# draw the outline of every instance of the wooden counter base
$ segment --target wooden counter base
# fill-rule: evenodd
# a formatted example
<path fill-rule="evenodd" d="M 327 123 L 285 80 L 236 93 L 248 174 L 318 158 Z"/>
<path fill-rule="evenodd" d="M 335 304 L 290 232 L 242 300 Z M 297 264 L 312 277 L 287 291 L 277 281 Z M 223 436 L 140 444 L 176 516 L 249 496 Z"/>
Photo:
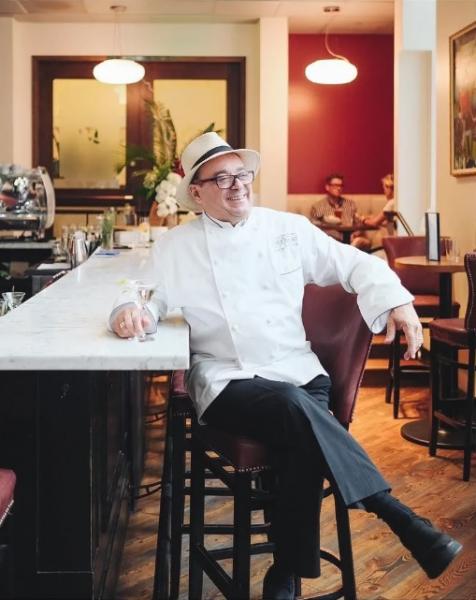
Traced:
<path fill-rule="evenodd" d="M 131 472 L 131 413 L 141 418 L 141 398 L 130 392 L 137 374 L 118 372 L 2 372 L 2 401 L 0 405 L 0 461 L 16 472 L 17 482 L 11 532 L 15 565 L 15 598 L 74 599 L 113 598 L 128 519 Z"/>

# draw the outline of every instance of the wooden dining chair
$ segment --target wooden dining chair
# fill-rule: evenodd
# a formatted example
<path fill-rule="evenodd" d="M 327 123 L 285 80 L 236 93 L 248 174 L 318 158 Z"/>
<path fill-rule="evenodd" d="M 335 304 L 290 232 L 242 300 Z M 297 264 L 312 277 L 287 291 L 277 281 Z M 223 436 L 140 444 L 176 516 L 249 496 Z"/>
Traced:
<path fill-rule="evenodd" d="M 463 430 L 463 440 L 462 445 L 464 453 L 463 466 L 463 481 L 469 481 L 470 475 L 472 450 L 476 445 L 476 416 L 475 412 L 476 404 L 474 395 L 476 360 L 476 251 L 465 255 L 464 262 L 468 285 L 468 303 L 464 319 L 455 318 L 441 319 L 436 319 L 430 323 L 431 350 L 432 390 L 431 430 L 429 450 L 430 456 L 435 456 L 438 444 L 438 434 L 440 423 L 444 423 L 455 429 Z M 443 383 L 445 371 L 456 368 L 467 372 L 466 388 L 465 395 L 448 396 Z M 459 359 L 458 354 L 459 350 L 466 350 L 468 354 L 467 362 Z M 453 404 L 453 411 L 449 406 Z"/>
<path fill-rule="evenodd" d="M 414 304 L 415 309 L 421 321 L 423 327 L 428 327 L 429 320 L 439 316 L 439 273 L 418 273 L 398 267 L 395 263 L 396 258 L 404 256 L 418 256 L 426 254 L 426 238 L 422 236 L 409 236 L 407 237 L 386 237 L 381 240 L 386 254 L 389 266 L 397 273 L 402 283 L 415 297 Z M 402 364 L 402 357 L 401 332 L 397 331 L 390 350 L 388 375 L 385 398 L 387 403 L 393 403 L 393 417 L 398 419 L 400 400 L 401 376 L 406 373 L 429 373 L 429 369 L 426 364 L 416 361 L 410 361 Z M 459 304 L 455 301 L 452 306 L 452 314 L 458 317 L 459 309 Z"/>

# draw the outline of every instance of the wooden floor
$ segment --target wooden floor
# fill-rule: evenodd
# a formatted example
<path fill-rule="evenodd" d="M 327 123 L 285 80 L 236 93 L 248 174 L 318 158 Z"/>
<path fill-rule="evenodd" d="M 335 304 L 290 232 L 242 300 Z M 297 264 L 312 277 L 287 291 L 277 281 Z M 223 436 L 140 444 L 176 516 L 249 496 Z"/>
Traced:
<path fill-rule="evenodd" d="M 476 460 L 473 460 L 472 481 L 463 483 L 461 453 L 454 451 L 439 451 L 440 457 L 429 458 L 427 448 L 412 444 L 402 439 L 399 432 L 401 425 L 409 419 L 424 415 L 429 393 L 423 388 L 407 388 L 403 391 L 402 408 L 403 416 L 398 420 L 392 419 L 390 406 L 383 402 L 383 388 L 362 388 L 351 432 L 362 444 L 393 486 L 393 493 L 419 513 L 432 519 L 438 527 L 450 533 L 464 545 L 463 552 L 449 569 L 437 580 L 428 580 L 408 552 L 386 526 L 374 516 L 361 511 L 351 511 L 351 522 L 358 595 L 359 600 L 476 600 Z M 159 494 L 138 501 L 136 512 L 131 517 L 116 600 L 137 600 L 151 597 L 154 565 Z M 155 480 L 160 475 L 163 444 L 163 432 L 160 426 L 148 426 L 148 445 L 145 482 Z M 334 550 L 336 545 L 331 499 L 324 502 L 321 525 L 323 547 Z M 334 569 L 324 569 L 322 577 L 316 580 L 303 580 L 303 595 L 309 597 L 318 591 L 331 590 L 336 580 Z M 252 599 L 261 598 L 261 581 L 271 560 L 269 556 L 253 557 Z M 230 517 L 230 503 L 215 502 L 212 508 L 217 521 L 223 522 Z M 185 543 L 183 556 L 181 600 L 187 598 L 188 550 Z M 204 600 L 223 598 L 210 581 L 205 577 Z M 153 402 L 163 402 L 163 384 L 157 383 L 153 387 Z"/>

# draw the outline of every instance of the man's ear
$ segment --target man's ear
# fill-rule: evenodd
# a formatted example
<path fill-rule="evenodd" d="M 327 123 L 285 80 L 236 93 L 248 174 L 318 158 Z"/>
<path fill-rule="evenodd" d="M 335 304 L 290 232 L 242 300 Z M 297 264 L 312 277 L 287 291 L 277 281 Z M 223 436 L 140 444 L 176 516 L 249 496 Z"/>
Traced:
<path fill-rule="evenodd" d="M 195 202 L 200 205 L 201 205 L 200 188 L 199 186 L 192 184 L 189 187 L 190 194 Z"/>

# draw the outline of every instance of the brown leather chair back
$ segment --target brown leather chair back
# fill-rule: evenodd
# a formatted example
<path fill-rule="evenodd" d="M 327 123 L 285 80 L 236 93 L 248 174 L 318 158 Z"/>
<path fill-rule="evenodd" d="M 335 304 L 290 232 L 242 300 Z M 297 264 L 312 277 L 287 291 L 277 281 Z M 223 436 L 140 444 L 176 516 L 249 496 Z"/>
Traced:
<path fill-rule="evenodd" d="M 430 294 L 439 295 L 439 277 L 437 273 L 430 273 L 410 271 L 395 266 L 395 259 L 404 256 L 418 256 L 426 254 L 426 238 L 423 236 L 412 236 L 410 237 L 386 237 L 382 239 L 382 244 L 386 254 L 389 266 L 397 273 L 400 278 L 403 285 L 413 294 L 421 294 L 426 295 Z"/>
<path fill-rule="evenodd" d="M 465 254 L 464 262 L 468 283 L 468 301 L 464 323 L 466 329 L 476 331 L 476 252 Z"/>
<path fill-rule="evenodd" d="M 348 293 L 339 285 L 321 287 L 307 284 L 304 295 L 302 316 L 308 340 L 330 377 L 333 385 L 331 393 L 331 407 L 337 419 L 346 426 L 351 422 L 358 390 L 363 374 L 372 338 L 372 334 L 363 319 L 357 305 L 356 296 Z"/>

